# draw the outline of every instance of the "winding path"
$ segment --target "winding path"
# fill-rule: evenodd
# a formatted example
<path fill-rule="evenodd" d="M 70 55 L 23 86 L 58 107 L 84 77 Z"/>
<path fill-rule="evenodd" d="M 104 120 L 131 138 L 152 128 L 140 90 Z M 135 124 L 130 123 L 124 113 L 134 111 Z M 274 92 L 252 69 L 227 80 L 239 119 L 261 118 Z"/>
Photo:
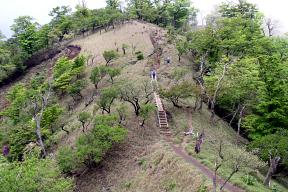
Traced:
<path fill-rule="evenodd" d="M 187 162 L 191 164 L 195 167 L 200 170 L 203 175 L 204 175 L 212 181 L 213 181 L 214 173 L 208 168 L 202 164 L 196 159 L 185 152 L 183 145 L 181 146 L 177 146 L 171 141 L 171 137 L 166 136 L 164 139 L 170 146 L 177 155 L 182 158 Z M 224 189 L 225 189 L 232 192 L 243 192 L 246 191 L 234 185 L 229 182 L 227 182 L 224 187 Z M 187 123 L 189 128 L 192 128 L 192 116 L 190 110 L 187 113 Z M 223 179 L 218 176 L 217 178 L 217 182 L 218 186 L 220 184 L 221 186 L 224 182 L 224 179 Z"/>
<path fill-rule="evenodd" d="M 213 181 L 214 174 L 213 171 L 208 168 L 202 164 L 196 159 L 186 153 L 184 149 L 185 147 L 185 143 L 183 148 L 182 144 L 181 146 L 177 146 L 172 142 L 171 131 L 169 130 L 168 123 L 167 119 L 163 104 L 159 95 L 155 92 L 154 91 L 154 95 L 155 103 L 157 107 L 157 117 L 159 122 L 158 123 L 160 128 L 160 132 L 164 139 L 170 146 L 172 148 L 176 155 L 180 157 L 190 164 L 191 164 L 195 167 L 200 170 L 203 175 L 204 175 L 212 181 Z M 225 189 L 232 192 L 244 192 L 244 190 L 234 185 L 229 182 L 228 181 L 225 185 L 224 189 Z M 159 44 L 157 40 L 157 36 L 158 34 L 154 32 L 156 35 L 156 39 L 154 35 L 150 35 L 151 41 L 155 49 L 158 49 L 160 45 Z M 192 116 L 190 110 L 187 113 L 187 123 L 189 128 L 192 128 Z M 160 59 L 158 58 L 162 55 L 156 54 L 155 58 L 155 62 L 157 63 L 154 67 L 155 70 L 159 67 L 160 63 Z M 224 180 L 218 176 L 217 181 L 218 185 L 224 183 Z M 162 117 L 158 115 L 160 111 L 161 112 L 165 113 Z M 161 124 L 164 119 L 165 123 Z M 157 77 L 156 79 L 155 78 L 157 84 Z M 151 83 L 154 80 L 152 79 Z M 164 130 L 162 129 L 165 128 Z"/>

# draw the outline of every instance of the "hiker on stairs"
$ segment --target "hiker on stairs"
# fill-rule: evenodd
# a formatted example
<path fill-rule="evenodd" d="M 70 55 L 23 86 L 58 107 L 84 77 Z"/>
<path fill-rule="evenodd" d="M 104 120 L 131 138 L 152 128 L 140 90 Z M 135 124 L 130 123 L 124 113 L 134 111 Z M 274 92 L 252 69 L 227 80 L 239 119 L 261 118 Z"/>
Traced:
<path fill-rule="evenodd" d="M 150 73 L 150 75 L 152 79 L 153 80 L 157 81 L 156 70 L 154 68 Z"/>

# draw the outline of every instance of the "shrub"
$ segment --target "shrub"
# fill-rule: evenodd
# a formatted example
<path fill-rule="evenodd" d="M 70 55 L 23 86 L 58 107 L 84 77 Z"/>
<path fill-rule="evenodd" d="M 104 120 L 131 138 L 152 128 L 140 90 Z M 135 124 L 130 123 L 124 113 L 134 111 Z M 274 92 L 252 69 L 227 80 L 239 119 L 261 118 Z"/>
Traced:
<path fill-rule="evenodd" d="M 61 148 L 60 148 L 56 158 L 60 169 L 63 173 L 70 173 L 78 167 L 79 162 L 75 153 L 72 149 L 71 147 L 63 147 Z"/>
<path fill-rule="evenodd" d="M 143 60 L 144 58 L 144 56 L 142 52 L 141 51 L 137 51 L 139 52 L 136 52 L 137 60 Z"/>
<path fill-rule="evenodd" d="M 117 116 L 107 115 L 105 116 L 98 116 L 95 120 L 94 127 L 91 129 L 89 134 L 82 135 L 77 139 L 76 143 L 76 147 L 75 151 L 70 148 L 64 148 L 59 151 L 58 156 L 58 162 L 60 167 L 63 172 L 72 172 L 78 165 L 82 163 L 90 169 L 96 163 L 100 162 L 107 151 L 116 143 L 122 142 L 127 134 L 127 130 L 119 126 L 117 120 Z"/>
<path fill-rule="evenodd" d="M 0 187 L 1 185 L 0 191 L 3 192 L 10 191 L 8 192 L 30 191 L 53 192 L 53 191 L 62 192 L 72 191 L 73 184 L 71 179 L 61 177 L 59 168 L 54 160 L 48 158 L 44 159 L 39 159 L 34 156 L 32 156 L 24 159 L 26 160 L 22 162 L 8 163 L 9 162 L 0 163 Z"/>
<path fill-rule="evenodd" d="M 256 179 L 252 176 L 248 174 L 244 176 L 243 175 L 242 180 L 248 185 L 254 185 L 254 184 L 256 181 Z"/>

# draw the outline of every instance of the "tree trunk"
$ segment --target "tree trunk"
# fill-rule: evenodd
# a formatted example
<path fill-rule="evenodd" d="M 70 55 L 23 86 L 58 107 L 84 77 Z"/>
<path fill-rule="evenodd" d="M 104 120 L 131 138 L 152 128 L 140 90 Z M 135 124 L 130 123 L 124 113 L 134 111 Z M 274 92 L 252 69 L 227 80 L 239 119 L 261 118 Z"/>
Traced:
<path fill-rule="evenodd" d="M 225 63 L 223 67 L 223 71 L 221 76 L 218 80 L 217 82 L 216 89 L 215 89 L 213 97 L 211 101 L 211 119 L 212 123 L 215 123 L 215 113 L 214 109 L 216 104 L 216 100 L 220 90 L 221 86 L 221 84 L 225 76 L 226 72 L 228 68 L 228 65 L 231 64 L 231 60 L 230 62 Z"/>
<path fill-rule="evenodd" d="M 68 130 L 64 129 L 64 125 L 62 125 L 61 128 L 61 130 L 65 131 L 67 135 L 70 133 Z"/>
<path fill-rule="evenodd" d="M 237 126 L 237 131 L 236 144 L 239 144 L 240 132 L 241 127 L 241 123 L 243 115 L 244 109 L 245 109 L 245 105 L 243 105 L 241 109 L 239 114 L 239 118 Z"/>
<path fill-rule="evenodd" d="M 82 126 L 82 131 L 84 134 L 85 130 L 85 122 L 81 122 Z"/>
<path fill-rule="evenodd" d="M 264 181 L 264 185 L 270 187 L 271 181 L 273 175 L 276 171 L 280 160 L 280 157 L 277 156 L 272 159 L 270 154 L 270 166 L 267 173 Z"/>
<path fill-rule="evenodd" d="M 47 155 L 44 143 L 42 137 L 41 132 L 41 128 L 40 121 L 39 119 L 35 119 L 36 123 L 36 132 L 37 138 L 43 154 L 44 159 Z"/>
<path fill-rule="evenodd" d="M 199 97 L 197 95 L 194 105 L 193 110 L 196 111 L 198 105 L 199 99 Z"/>
<path fill-rule="evenodd" d="M 220 187 L 220 191 L 222 191 L 227 182 L 230 180 L 233 175 L 239 171 L 238 169 L 234 170 L 233 170 L 229 176 L 224 182 L 222 186 Z"/>
<path fill-rule="evenodd" d="M 200 111 L 202 111 L 203 103 L 203 96 L 201 96 L 200 101 L 200 102 L 199 106 L 197 110 Z"/>
<path fill-rule="evenodd" d="M 178 57 L 179 62 L 181 62 L 181 56 L 179 54 Z"/>
<path fill-rule="evenodd" d="M 215 111 L 214 107 L 215 109 L 215 105 L 214 101 L 211 101 L 210 109 L 211 113 L 210 121 L 213 123 L 211 124 L 215 124 Z"/>
<path fill-rule="evenodd" d="M 237 114 L 239 110 L 239 106 L 240 108 L 239 104 L 233 115 L 229 123 L 230 127 Z"/>
<path fill-rule="evenodd" d="M 213 178 L 213 192 L 216 192 L 217 190 L 217 171 L 221 166 L 221 164 L 217 165 L 217 163 L 215 163 L 215 166 Z"/>

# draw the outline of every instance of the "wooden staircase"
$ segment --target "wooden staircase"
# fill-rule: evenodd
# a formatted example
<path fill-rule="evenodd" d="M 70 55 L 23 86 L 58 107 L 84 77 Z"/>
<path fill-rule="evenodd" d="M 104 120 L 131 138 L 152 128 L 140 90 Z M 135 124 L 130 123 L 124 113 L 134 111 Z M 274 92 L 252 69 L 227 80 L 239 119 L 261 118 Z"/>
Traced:
<path fill-rule="evenodd" d="M 169 129 L 167 117 L 166 113 L 163 107 L 163 104 L 162 104 L 160 96 L 155 92 L 154 93 L 155 104 L 157 107 L 157 113 L 158 123 L 160 130 L 160 134 L 166 135 L 169 136 L 172 134 L 170 130 Z"/>

